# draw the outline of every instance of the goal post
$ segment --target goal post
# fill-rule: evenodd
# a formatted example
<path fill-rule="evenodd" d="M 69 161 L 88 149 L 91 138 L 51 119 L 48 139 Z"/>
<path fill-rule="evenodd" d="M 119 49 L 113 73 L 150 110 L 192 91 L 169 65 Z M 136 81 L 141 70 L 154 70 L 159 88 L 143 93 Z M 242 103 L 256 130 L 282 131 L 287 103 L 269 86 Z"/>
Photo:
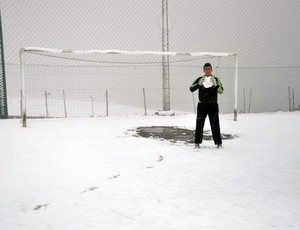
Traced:
<path fill-rule="evenodd" d="M 123 76 L 125 74 L 137 77 L 147 75 L 147 82 L 155 81 L 151 77 L 159 75 L 159 71 L 155 72 L 144 73 L 143 66 L 156 66 L 152 68 L 162 68 L 161 57 L 166 56 L 170 58 L 171 77 L 172 79 L 172 68 L 182 69 L 183 68 L 193 68 L 193 71 L 187 74 L 195 78 L 201 74 L 202 68 L 199 63 L 194 61 L 226 57 L 231 57 L 235 60 L 230 68 L 235 70 L 232 77 L 234 83 L 233 90 L 234 95 L 233 112 L 235 121 L 237 120 L 238 78 L 238 66 L 237 53 L 195 52 L 170 52 L 148 51 L 103 50 L 74 50 L 64 49 L 66 50 L 35 47 L 26 47 L 20 49 L 21 83 L 21 118 L 23 127 L 27 127 L 26 120 L 28 115 L 27 110 L 27 91 L 28 85 L 33 84 L 36 77 L 40 78 L 40 82 L 47 81 L 61 81 L 67 88 L 67 84 L 73 84 L 70 75 L 75 75 L 80 71 L 80 77 L 88 81 L 88 76 L 93 76 L 94 80 L 111 76 L 118 69 L 130 66 L 130 69 L 125 69 L 119 70 L 118 77 Z M 167 84 L 169 88 L 166 91 L 164 82 L 163 88 L 160 93 L 162 97 L 162 108 L 169 108 L 169 105 L 163 105 L 166 101 L 170 103 L 170 84 Z M 26 54 L 32 54 L 48 60 L 41 61 L 36 58 L 29 61 Z M 43 83 L 37 83 L 37 90 L 43 91 L 47 98 L 47 90 L 40 85 Z M 39 70 L 29 74 L 27 68 L 39 68 Z M 67 74 L 65 71 L 79 67 L 81 71 L 74 70 Z M 45 74 L 47 66 L 52 68 L 49 74 Z M 179 69 L 176 73 L 179 77 L 183 74 Z M 78 77 L 76 80 L 80 85 L 83 80 Z M 93 82 L 90 85 L 98 85 L 103 83 Z M 70 78 L 70 82 L 64 82 L 64 78 Z M 63 72 L 60 77 L 58 73 L 53 70 Z M 94 97 L 89 95 L 90 98 L 94 104 Z M 111 61 L 114 57 L 118 58 L 118 61 Z M 103 69 L 107 70 L 105 74 L 101 74 Z M 29 75 L 32 77 L 30 82 L 27 80 Z M 72 64 L 62 64 L 65 62 L 72 62 Z M 54 83 L 60 86 L 60 82 Z M 159 93 L 153 93 L 155 97 Z M 136 82 L 141 81 L 141 79 L 137 79 Z M 137 70 L 137 74 L 132 72 Z M 55 79 L 45 79 L 56 77 Z M 86 90 L 88 88 L 81 86 Z M 124 81 L 124 79 L 119 80 L 117 81 Z M 65 98 L 65 90 L 63 92 Z M 145 96 L 145 89 L 143 89 Z M 86 72 L 91 71 L 91 73 Z"/>

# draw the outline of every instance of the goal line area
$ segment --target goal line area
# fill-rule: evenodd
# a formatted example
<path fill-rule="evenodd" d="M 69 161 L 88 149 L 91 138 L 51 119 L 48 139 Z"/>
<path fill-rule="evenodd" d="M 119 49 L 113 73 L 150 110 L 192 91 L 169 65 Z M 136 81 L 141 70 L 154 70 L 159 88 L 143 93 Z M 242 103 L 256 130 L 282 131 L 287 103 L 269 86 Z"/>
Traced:
<path fill-rule="evenodd" d="M 63 50 L 35 47 L 28 47 L 20 49 L 20 57 L 22 82 L 21 101 L 21 114 L 23 126 L 26 127 L 26 117 L 61 118 L 114 116 L 131 115 L 151 115 L 158 111 L 183 111 L 194 112 L 198 99 L 197 94 L 189 92 L 189 87 L 195 79 L 203 74 L 203 64 L 209 62 L 213 65 L 213 74 L 218 75 L 222 81 L 225 90 L 223 95 L 219 96 L 220 112 L 225 113 L 234 113 L 234 119 L 237 120 L 237 81 L 238 77 L 237 53 L 191 52 L 128 51 L 120 50 Z"/>

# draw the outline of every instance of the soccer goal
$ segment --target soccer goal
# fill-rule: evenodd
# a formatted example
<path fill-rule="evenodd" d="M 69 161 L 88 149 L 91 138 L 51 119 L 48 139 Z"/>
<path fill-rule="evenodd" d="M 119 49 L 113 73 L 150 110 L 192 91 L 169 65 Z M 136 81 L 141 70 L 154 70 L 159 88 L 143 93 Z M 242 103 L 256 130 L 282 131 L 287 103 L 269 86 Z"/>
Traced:
<path fill-rule="evenodd" d="M 237 96 L 238 70 L 237 53 L 196 52 L 168 52 L 146 51 L 100 50 L 63 50 L 34 47 L 28 47 L 20 49 L 20 61 L 22 81 L 21 96 L 21 116 L 23 127 L 26 127 L 26 118 L 62 118 L 140 115 L 153 115 L 158 111 L 175 111 L 179 113 L 183 111 L 195 112 L 197 100 L 197 94 L 190 94 L 189 87 L 194 80 L 203 74 L 202 68 L 205 62 L 210 62 L 213 66 L 213 73 L 221 78 L 225 90 L 223 95 L 219 97 L 220 113 L 234 113 L 234 120 L 237 120 Z"/>

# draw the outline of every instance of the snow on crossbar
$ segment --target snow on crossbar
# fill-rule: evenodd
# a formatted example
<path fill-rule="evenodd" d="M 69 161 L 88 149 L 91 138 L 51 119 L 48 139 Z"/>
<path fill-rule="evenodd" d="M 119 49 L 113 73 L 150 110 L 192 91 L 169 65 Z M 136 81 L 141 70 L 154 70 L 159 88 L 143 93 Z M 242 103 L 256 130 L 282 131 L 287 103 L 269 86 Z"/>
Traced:
<path fill-rule="evenodd" d="M 238 54 L 236 53 L 212 52 L 172 52 L 150 51 L 133 51 L 117 50 L 111 49 L 113 50 L 68 50 L 70 49 L 63 50 L 46 48 L 38 47 L 27 47 L 23 48 L 24 53 L 25 52 L 36 52 L 57 53 L 64 53 L 85 54 L 115 54 L 136 55 L 163 55 L 174 56 L 179 55 L 184 56 L 182 55 L 191 56 L 198 56 L 215 57 L 219 57 L 234 56 Z"/>

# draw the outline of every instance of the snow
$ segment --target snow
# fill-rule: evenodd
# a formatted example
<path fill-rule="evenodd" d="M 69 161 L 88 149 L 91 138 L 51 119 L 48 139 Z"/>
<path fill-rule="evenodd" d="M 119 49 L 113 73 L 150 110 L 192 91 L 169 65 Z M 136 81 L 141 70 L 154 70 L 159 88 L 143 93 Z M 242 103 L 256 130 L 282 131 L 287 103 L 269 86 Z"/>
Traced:
<path fill-rule="evenodd" d="M 0 163 L 0 229 L 12 230 L 17 229 L 123 229 L 174 229 L 237 230 L 300 229 L 300 148 L 298 140 L 299 135 L 300 113 L 277 112 L 260 114 L 240 114 L 237 122 L 232 120 L 232 114 L 220 116 L 222 133 L 228 133 L 238 136 L 232 140 L 224 140 L 222 149 L 217 149 L 210 140 L 203 142 L 203 148 L 196 150 L 190 145 L 134 136 L 134 129 L 140 126 L 176 126 L 195 129 L 195 114 L 168 117 L 162 116 L 109 117 L 84 119 L 54 119 L 28 120 L 28 128 L 21 128 L 20 120 L 0 120 L 0 138 L 1 142 Z M 209 129 L 208 120 L 204 129 Z"/>

